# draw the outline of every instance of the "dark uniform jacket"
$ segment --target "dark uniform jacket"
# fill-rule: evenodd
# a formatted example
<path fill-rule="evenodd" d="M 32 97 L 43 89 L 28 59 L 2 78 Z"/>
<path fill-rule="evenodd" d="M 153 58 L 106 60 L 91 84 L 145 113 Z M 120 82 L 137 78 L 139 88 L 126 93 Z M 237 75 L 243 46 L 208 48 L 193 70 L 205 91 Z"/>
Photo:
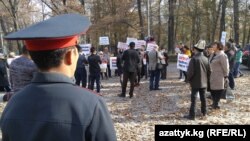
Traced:
<path fill-rule="evenodd" d="M 122 56 L 122 60 L 124 61 L 124 65 L 123 70 L 125 72 L 136 72 L 137 70 L 137 68 L 140 62 L 140 60 L 138 52 L 134 49 L 129 49 L 125 51 Z"/>
<path fill-rule="evenodd" d="M 59 73 L 37 73 L 30 84 L 20 91 L 14 96 L 12 98 L 7 105 L 2 115 L 0 122 L 1 129 L 2 131 L 3 141 L 115 141 L 116 137 L 112 121 L 110 117 L 109 113 L 103 100 L 92 92 L 74 85 L 71 79 Z"/>
<path fill-rule="evenodd" d="M 8 78 L 7 71 L 8 64 L 7 64 L 6 60 L 0 59 L 0 86 L 9 86 Z"/>
<path fill-rule="evenodd" d="M 230 50 L 225 51 L 226 56 L 227 55 L 229 63 L 229 68 L 231 73 L 234 69 L 235 59 L 235 51 L 232 49 L 228 49 Z"/>
<path fill-rule="evenodd" d="M 191 60 L 189 64 L 188 70 L 187 73 L 187 79 L 190 83 L 192 88 L 207 88 L 208 78 L 210 74 L 211 73 L 209 64 L 208 59 L 204 56 L 202 52 L 195 54 Z"/>
<path fill-rule="evenodd" d="M 119 71 L 122 71 L 123 67 L 122 54 L 123 53 L 118 53 L 117 57 L 117 61 L 116 64 Z"/>
<path fill-rule="evenodd" d="M 80 53 L 77 63 L 77 70 L 78 68 L 81 69 L 85 68 L 85 63 L 87 63 L 87 59 L 86 59 L 84 54 L 81 55 Z"/>
<path fill-rule="evenodd" d="M 92 54 L 88 57 L 89 69 L 90 74 L 94 74 L 99 73 L 101 72 L 100 65 L 102 62 L 100 56 L 99 56 L 95 54 Z"/>

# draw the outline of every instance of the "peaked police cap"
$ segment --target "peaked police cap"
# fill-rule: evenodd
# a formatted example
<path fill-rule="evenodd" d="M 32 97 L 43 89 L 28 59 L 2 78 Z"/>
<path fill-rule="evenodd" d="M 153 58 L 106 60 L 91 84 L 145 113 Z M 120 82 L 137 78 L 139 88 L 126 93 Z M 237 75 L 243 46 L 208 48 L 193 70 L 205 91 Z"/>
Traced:
<path fill-rule="evenodd" d="M 26 28 L 10 34 L 4 37 L 5 39 L 10 40 L 24 40 L 28 50 L 33 51 L 53 50 L 67 47 L 74 46 L 77 44 L 78 36 L 82 34 L 85 34 L 91 24 L 88 17 L 77 14 L 64 14 L 62 15 L 56 16 L 44 21 L 35 24 L 31 26 Z"/>

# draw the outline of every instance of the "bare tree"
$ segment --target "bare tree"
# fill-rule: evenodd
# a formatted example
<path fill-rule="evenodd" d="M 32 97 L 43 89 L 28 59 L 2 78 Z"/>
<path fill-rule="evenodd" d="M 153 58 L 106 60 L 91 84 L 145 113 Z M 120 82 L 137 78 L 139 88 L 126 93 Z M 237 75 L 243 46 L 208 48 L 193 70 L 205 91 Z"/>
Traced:
<path fill-rule="evenodd" d="M 86 14 L 85 4 L 85 0 L 79 0 L 83 8 L 83 13 Z"/>
<path fill-rule="evenodd" d="M 233 4 L 234 14 L 234 39 L 236 44 L 239 44 L 239 0 L 233 0 Z"/>
<path fill-rule="evenodd" d="M 162 27 L 161 12 L 161 4 L 162 0 L 158 0 L 158 4 L 157 2 L 158 8 L 158 28 L 157 26 L 158 30 L 158 34 L 157 32 L 158 35 L 157 38 L 157 42 L 159 46 L 161 45 L 161 41 Z"/>
<path fill-rule="evenodd" d="M 19 0 L 8 0 L 7 2 L 3 0 L 0 0 L 0 1 L 4 6 L 7 10 L 11 16 L 13 21 L 14 27 L 14 31 L 17 31 L 19 29 L 18 18 L 18 12 Z M 17 43 L 17 44 L 19 52 L 21 52 L 22 48 L 21 44 L 18 40 Z"/>
<path fill-rule="evenodd" d="M 246 43 L 246 36 L 247 32 L 246 34 L 247 30 L 247 25 L 248 19 L 247 21 L 248 13 L 248 0 L 246 0 L 245 3 L 244 18 L 245 19 L 243 23 L 243 35 L 242 46 L 244 47 Z"/>
<path fill-rule="evenodd" d="M 228 0 L 222 0 L 222 9 L 220 23 L 220 31 L 219 35 L 220 33 L 219 39 L 220 39 L 222 35 L 222 31 L 225 31 L 226 27 L 225 29 L 225 16 L 227 4 Z"/>
<path fill-rule="evenodd" d="M 221 8 L 222 0 L 220 0 L 218 6 L 217 11 L 216 8 L 216 0 L 211 0 L 214 2 L 212 4 L 214 5 L 211 7 L 215 8 L 213 10 L 213 14 L 212 14 L 214 18 L 213 17 L 212 34 L 211 41 L 213 42 L 215 39 L 216 32 L 218 20 L 219 18 Z"/>
<path fill-rule="evenodd" d="M 145 36 L 144 31 L 144 26 L 143 17 L 141 9 L 141 0 L 137 0 L 137 2 L 138 12 L 139 18 L 140 30 L 141 28 L 140 33 L 140 38 L 143 39 L 144 39 Z"/>
<path fill-rule="evenodd" d="M 174 52 L 174 47 L 175 41 L 174 28 L 175 24 L 174 26 L 174 20 L 175 18 L 174 13 L 176 2 L 176 0 L 170 0 L 168 1 L 169 5 L 169 14 L 168 29 L 168 48 L 169 52 L 175 53 Z"/>

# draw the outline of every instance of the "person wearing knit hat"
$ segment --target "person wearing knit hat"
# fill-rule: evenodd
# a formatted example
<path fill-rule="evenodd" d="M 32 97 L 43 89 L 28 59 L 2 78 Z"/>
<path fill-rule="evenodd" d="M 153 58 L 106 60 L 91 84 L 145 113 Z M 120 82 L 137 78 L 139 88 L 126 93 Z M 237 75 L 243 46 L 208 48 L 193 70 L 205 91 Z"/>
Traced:
<path fill-rule="evenodd" d="M 191 104 L 189 112 L 189 115 L 183 116 L 186 118 L 191 120 L 195 120 L 196 115 L 195 113 L 196 103 L 196 99 L 198 92 L 200 97 L 201 103 L 201 112 L 203 116 L 206 116 L 207 112 L 206 107 L 206 99 L 205 94 L 207 86 L 208 81 L 208 77 L 210 73 L 210 68 L 208 60 L 204 55 L 203 52 L 205 48 L 205 42 L 200 40 L 194 47 L 194 54 L 189 64 L 187 74 L 187 82 L 189 82 L 191 86 Z"/>
<path fill-rule="evenodd" d="M 63 14 L 35 24 L 29 27 L 6 36 L 5 39 L 10 40 L 23 40 L 29 52 L 32 59 L 40 71 L 35 74 L 33 79 L 30 84 L 15 94 L 10 100 L 4 110 L 0 122 L 3 140 L 22 141 L 53 140 L 72 140 L 76 141 L 89 140 L 101 141 L 105 140 L 112 141 L 116 141 L 116 136 L 112 120 L 110 116 L 105 103 L 100 96 L 99 96 L 92 91 L 87 90 L 75 85 L 71 78 L 75 73 L 77 61 L 79 56 L 77 46 L 78 42 L 78 38 L 81 34 L 85 34 L 90 25 L 90 22 L 88 17 L 77 14 Z"/>

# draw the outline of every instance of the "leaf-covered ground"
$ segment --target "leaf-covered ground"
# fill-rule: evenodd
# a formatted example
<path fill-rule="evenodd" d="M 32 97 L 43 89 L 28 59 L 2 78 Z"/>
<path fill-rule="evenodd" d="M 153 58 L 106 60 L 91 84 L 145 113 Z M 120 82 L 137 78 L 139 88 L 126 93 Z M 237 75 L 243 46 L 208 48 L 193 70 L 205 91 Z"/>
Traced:
<path fill-rule="evenodd" d="M 131 100 L 128 96 L 125 98 L 116 97 L 121 91 L 118 77 L 113 77 L 108 80 L 103 80 L 101 84 L 105 87 L 101 90 L 104 99 L 106 100 L 108 108 L 113 119 L 118 141 L 150 141 L 154 140 L 154 128 L 156 124 L 173 125 L 184 125 L 225 124 L 250 124 L 250 91 L 249 87 L 250 83 L 250 71 L 243 66 L 242 69 L 244 76 L 236 79 L 236 90 L 233 91 L 236 97 L 234 101 L 224 100 L 221 101 L 221 109 L 213 111 L 208 109 L 208 116 L 201 118 L 200 107 L 200 102 L 197 98 L 197 105 L 196 109 L 197 117 L 195 121 L 191 121 L 183 118 L 184 115 L 188 114 L 190 103 L 190 88 L 188 84 L 178 80 L 179 72 L 176 68 L 176 64 L 173 63 L 168 66 L 168 73 L 167 80 L 161 80 L 160 85 L 161 91 L 149 91 L 148 86 L 149 82 L 143 78 L 140 86 L 135 88 L 134 93 L 135 95 Z M 0 104 L 1 112 L 6 104 Z M 211 100 L 207 99 L 208 106 L 211 104 Z"/>
<path fill-rule="evenodd" d="M 104 81 L 104 89 L 102 90 L 103 96 L 106 101 L 114 122 L 117 135 L 119 141 L 150 141 L 154 140 L 154 127 L 156 124 L 173 125 L 183 125 L 226 124 L 250 124 L 250 91 L 249 87 L 250 83 L 250 71 L 243 66 L 242 69 L 244 76 L 236 79 L 236 90 L 233 91 L 236 97 L 234 101 L 225 100 L 221 100 L 221 110 L 210 110 L 208 106 L 208 115 L 204 118 L 201 117 L 200 108 L 200 100 L 197 98 L 197 108 L 196 106 L 197 117 L 195 121 L 191 121 L 182 117 L 188 113 L 190 105 L 190 88 L 189 84 L 183 82 L 178 79 L 179 72 L 176 68 L 176 64 L 171 64 L 168 68 L 168 76 L 167 80 L 161 81 L 160 84 L 161 91 L 149 91 L 148 85 L 149 85 L 148 80 L 142 79 L 143 80 L 140 86 L 135 89 L 135 96 L 131 100 L 129 97 L 123 98 L 117 97 L 117 94 L 121 92 L 121 88 L 118 82 L 118 78 L 114 78 Z M 207 99 L 209 105 L 211 104 L 211 100 Z"/>

